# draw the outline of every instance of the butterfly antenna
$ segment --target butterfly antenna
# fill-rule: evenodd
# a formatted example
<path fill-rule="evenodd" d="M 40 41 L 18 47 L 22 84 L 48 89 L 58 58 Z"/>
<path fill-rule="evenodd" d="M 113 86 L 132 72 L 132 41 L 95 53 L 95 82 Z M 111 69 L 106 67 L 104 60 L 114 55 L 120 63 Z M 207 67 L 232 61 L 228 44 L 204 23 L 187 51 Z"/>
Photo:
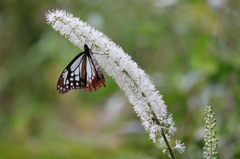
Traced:
<path fill-rule="evenodd" d="M 92 50 L 93 44 L 92 42 L 91 48 Z"/>
<path fill-rule="evenodd" d="M 87 37 L 86 35 L 85 45 L 87 43 L 88 39 L 88 37 L 92 29 L 92 26 L 91 29 L 89 31 Z"/>

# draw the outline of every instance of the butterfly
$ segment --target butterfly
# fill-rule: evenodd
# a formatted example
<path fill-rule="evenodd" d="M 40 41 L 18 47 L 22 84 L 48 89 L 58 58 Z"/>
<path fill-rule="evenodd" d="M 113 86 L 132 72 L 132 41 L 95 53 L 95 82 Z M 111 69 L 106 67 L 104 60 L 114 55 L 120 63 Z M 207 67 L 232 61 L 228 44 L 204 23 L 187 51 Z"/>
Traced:
<path fill-rule="evenodd" d="M 84 47 L 84 51 L 76 56 L 67 66 L 63 71 L 60 76 L 58 80 L 57 87 L 57 89 L 60 94 L 64 94 L 74 89 L 83 89 L 88 92 L 96 91 L 102 87 L 102 84 L 105 88 L 106 87 L 105 83 L 105 79 L 103 74 L 97 61 L 93 55 L 93 51 L 89 48 L 87 44 L 85 44 Z"/>

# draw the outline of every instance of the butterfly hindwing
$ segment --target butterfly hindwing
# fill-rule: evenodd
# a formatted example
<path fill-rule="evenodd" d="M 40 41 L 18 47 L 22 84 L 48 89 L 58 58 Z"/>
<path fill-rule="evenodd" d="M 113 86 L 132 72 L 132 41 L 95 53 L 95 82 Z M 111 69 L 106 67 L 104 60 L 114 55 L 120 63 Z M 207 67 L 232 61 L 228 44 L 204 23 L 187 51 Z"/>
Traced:
<path fill-rule="evenodd" d="M 57 90 L 58 90 L 60 94 L 64 94 L 73 89 L 84 89 L 89 92 L 98 90 L 103 84 L 105 88 L 105 86 L 104 82 L 105 82 L 104 76 L 97 61 L 94 57 L 92 53 L 91 48 L 90 50 L 86 44 L 84 46 L 85 50 L 74 58 L 63 71 L 59 78 L 57 85 Z"/>

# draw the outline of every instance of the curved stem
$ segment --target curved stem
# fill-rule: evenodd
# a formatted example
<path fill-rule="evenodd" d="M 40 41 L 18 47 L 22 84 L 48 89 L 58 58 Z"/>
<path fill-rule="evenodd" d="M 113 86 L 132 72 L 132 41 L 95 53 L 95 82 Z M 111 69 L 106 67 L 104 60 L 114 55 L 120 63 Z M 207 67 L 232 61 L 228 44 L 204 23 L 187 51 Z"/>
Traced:
<path fill-rule="evenodd" d="M 161 135 L 162 135 L 167 146 L 171 157 L 172 159 L 176 159 L 175 158 L 173 154 L 172 150 L 167 139 L 163 130 L 162 128 L 161 131 Z"/>

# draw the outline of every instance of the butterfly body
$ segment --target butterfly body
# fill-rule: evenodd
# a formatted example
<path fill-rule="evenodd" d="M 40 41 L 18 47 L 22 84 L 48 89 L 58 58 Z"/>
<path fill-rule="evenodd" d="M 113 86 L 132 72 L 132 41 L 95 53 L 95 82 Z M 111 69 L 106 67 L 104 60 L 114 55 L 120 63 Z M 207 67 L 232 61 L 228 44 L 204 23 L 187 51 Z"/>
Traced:
<path fill-rule="evenodd" d="M 67 66 L 63 71 L 59 78 L 57 85 L 57 89 L 60 94 L 64 94 L 68 92 L 73 89 L 84 89 L 89 92 L 96 91 L 103 86 L 105 87 L 105 79 L 103 74 L 97 61 L 93 55 L 92 50 L 85 43 L 84 47 L 84 51 L 76 56 Z"/>

